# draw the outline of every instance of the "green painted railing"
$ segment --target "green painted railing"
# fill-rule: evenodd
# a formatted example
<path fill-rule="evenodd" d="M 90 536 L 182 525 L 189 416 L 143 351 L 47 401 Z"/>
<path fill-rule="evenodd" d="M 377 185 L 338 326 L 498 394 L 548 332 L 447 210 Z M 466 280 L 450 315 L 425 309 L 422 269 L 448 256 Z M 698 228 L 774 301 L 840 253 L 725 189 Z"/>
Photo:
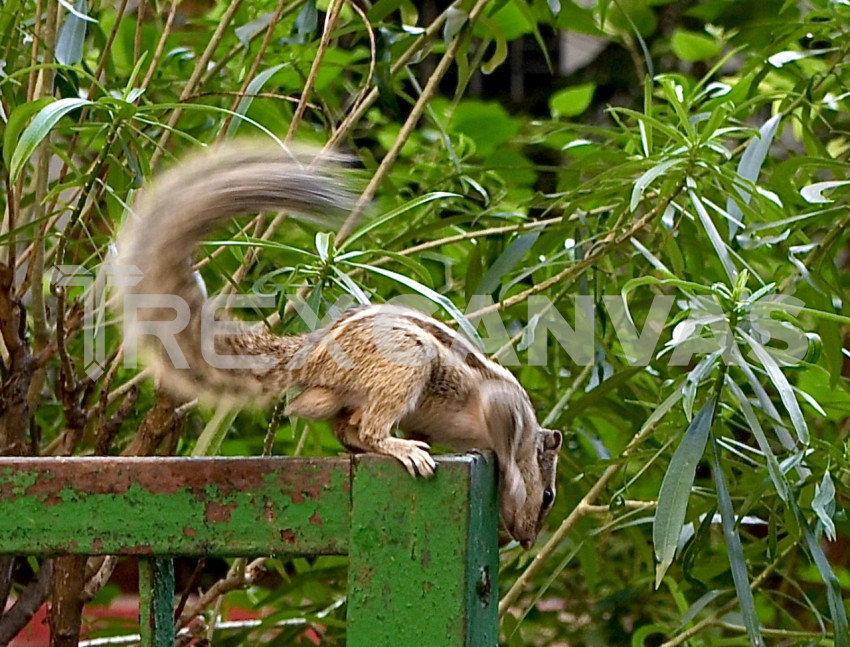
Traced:
<path fill-rule="evenodd" d="M 174 645 L 173 605 L 175 596 L 172 557 L 349 554 L 347 645 L 351 647 L 414 645 L 440 647 L 497 645 L 498 513 L 494 461 L 479 455 L 441 456 L 433 480 L 412 479 L 397 461 L 371 454 L 348 458 L 98 458 L 30 459 L 0 458 L 0 554 L 48 556 L 65 555 L 137 555 L 140 560 L 140 631 L 144 646 Z"/>

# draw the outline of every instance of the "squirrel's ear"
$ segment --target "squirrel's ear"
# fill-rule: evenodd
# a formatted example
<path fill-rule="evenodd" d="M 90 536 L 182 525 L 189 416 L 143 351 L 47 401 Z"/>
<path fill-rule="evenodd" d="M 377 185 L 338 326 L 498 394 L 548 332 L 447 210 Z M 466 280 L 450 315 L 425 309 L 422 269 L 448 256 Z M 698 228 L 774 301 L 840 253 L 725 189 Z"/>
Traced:
<path fill-rule="evenodd" d="M 543 448 L 550 451 L 558 451 L 562 444 L 562 434 L 558 431 L 554 431 L 545 429 L 541 429 L 543 436 Z"/>

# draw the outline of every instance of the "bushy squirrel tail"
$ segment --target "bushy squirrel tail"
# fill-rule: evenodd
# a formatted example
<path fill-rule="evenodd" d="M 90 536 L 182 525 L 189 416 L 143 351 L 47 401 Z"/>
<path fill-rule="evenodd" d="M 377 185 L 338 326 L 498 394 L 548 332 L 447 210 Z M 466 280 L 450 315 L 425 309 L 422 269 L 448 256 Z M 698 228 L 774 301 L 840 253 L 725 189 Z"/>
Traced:
<path fill-rule="evenodd" d="M 213 229 L 237 215 L 268 211 L 283 211 L 331 220 L 353 202 L 339 171 L 339 156 L 323 155 L 304 149 L 291 149 L 252 141 L 228 144 L 182 161 L 158 177 L 145 191 L 135 215 L 131 213 L 118 237 L 118 257 L 127 283 L 138 282 L 122 288 L 125 296 L 125 353 L 135 350 L 136 341 L 154 350 L 158 377 L 166 387 L 188 396 L 201 395 L 238 400 L 280 394 L 281 368 L 298 347 L 297 338 L 278 337 L 259 331 L 249 333 L 247 327 L 236 334 L 212 336 L 202 325 L 202 312 L 206 297 L 201 292 L 190 262 L 198 243 Z M 218 359 L 222 353 L 232 359 Z"/>

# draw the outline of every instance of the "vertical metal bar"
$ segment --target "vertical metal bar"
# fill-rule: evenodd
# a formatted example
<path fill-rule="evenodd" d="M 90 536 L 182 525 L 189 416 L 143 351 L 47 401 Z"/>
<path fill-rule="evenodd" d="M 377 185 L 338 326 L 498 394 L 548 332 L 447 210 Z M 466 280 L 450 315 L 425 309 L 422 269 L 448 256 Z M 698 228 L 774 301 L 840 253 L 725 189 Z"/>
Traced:
<path fill-rule="evenodd" d="M 142 558 L 139 562 L 140 635 L 142 647 L 174 647 L 175 635 L 173 614 L 174 594 L 174 568 L 172 559 Z"/>
<path fill-rule="evenodd" d="M 447 457 L 440 461 L 434 480 L 414 479 L 397 463 L 368 455 L 357 457 L 353 474 L 348 606 L 348 646 L 353 647 L 394 647 L 400 645 L 468 647 L 493 647 L 498 642 L 498 516 L 495 461 L 481 456 Z"/>

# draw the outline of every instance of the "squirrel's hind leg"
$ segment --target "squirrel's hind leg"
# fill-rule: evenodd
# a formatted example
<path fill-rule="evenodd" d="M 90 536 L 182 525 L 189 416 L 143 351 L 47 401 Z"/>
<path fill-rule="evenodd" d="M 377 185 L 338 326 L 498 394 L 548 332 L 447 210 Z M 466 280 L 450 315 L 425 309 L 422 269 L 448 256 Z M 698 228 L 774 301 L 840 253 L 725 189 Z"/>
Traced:
<path fill-rule="evenodd" d="M 358 453 L 369 451 L 369 448 L 363 445 L 360 441 L 360 435 L 359 424 L 363 413 L 359 409 L 353 412 L 343 409 L 335 420 L 333 426 L 333 432 L 338 441 L 349 451 L 353 453 Z"/>
<path fill-rule="evenodd" d="M 291 401 L 284 410 L 284 414 L 288 416 L 294 416 L 310 420 L 327 420 L 338 415 L 343 407 L 342 401 L 337 393 L 331 389 L 323 386 L 314 386 L 306 389 Z"/>

